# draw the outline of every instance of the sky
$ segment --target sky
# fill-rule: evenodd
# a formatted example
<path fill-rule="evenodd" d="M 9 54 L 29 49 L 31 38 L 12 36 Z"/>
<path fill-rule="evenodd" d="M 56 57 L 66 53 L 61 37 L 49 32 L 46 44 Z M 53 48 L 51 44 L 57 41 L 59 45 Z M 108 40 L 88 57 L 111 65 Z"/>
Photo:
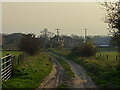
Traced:
<path fill-rule="evenodd" d="M 0 1 L 0 32 L 2 32 L 2 3 Z"/>
<path fill-rule="evenodd" d="M 100 4 L 101 3 L 95 2 L 3 2 L 2 5 L 2 32 L 5 33 L 34 33 L 37 35 L 39 35 L 41 30 L 42 31 L 45 27 L 46 28 L 51 32 L 52 32 L 56 34 L 56 30 L 54 29 L 58 28 L 61 29 L 60 32 L 60 34 L 68 35 L 75 34 L 80 36 L 84 36 L 84 31 L 85 27 L 87 30 L 87 34 L 90 35 L 107 35 L 108 33 L 108 28 L 107 24 L 105 24 L 103 19 L 105 15 L 106 12 Z"/>

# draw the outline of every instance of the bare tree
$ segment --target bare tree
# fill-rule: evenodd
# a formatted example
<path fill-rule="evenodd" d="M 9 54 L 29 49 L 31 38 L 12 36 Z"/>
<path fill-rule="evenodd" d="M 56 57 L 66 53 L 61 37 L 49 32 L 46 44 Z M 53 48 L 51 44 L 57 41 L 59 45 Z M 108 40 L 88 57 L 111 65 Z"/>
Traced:
<path fill-rule="evenodd" d="M 53 33 L 49 31 L 48 30 L 47 28 L 43 28 L 45 29 L 40 32 L 41 33 L 40 37 L 48 39 L 48 38 L 53 37 L 54 33 Z"/>

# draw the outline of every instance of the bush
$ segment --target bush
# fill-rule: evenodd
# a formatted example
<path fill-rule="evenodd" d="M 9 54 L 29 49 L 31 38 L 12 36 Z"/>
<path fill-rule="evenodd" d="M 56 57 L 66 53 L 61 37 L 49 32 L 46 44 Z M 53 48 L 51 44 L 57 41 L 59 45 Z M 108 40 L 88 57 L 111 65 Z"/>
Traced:
<path fill-rule="evenodd" d="M 73 49 L 71 53 L 76 56 L 88 57 L 92 56 L 96 54 L 96 47 L 92 44 L 88 42 L 86 42 L 82 44 L 81 45 L 74 48 Z"/>
<path fill-rule="evenodd" d="M 25 35 L 22 39 L 18 47 L 19 47 L 20 50 L 24 51 L 30 55 L 33 55 L 39 52 L 42 47 L 42 42 L 39 38 L 35 38 L 35 35 L 33 34 L 27 34 L 29 35 Z"/>

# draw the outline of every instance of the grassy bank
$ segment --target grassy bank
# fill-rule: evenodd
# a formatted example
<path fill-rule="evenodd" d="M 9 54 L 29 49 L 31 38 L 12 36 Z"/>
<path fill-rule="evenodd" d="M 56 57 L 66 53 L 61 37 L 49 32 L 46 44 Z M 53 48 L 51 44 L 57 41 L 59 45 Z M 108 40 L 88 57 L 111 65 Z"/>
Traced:
<path fill-rule="evenodd" d="M 117 54 L 117 52 L 113 51 L 108 51 L 106 52 L 100 51 L 96 54 L 99 55 L 101 53 L 103 56 L 109 55 L 109 59 L 108 60 L 104 57 L 102 59 L 98 58 L 98 59 L 94 57 L 84 58 L 86 57 L 75 57 L 69 54 L 68 51 L 62 51 L 62 48 L 61 51 L 52 49 L 54 53 L 55 52 L 58 53 L 66 57 L 67 58 L 68 58 L 79 64 L 85 68 L 87 72 L 93 80 L 99 87 L 104 88 L 120 88 L 120 79 L 119 77 L 120 71 L 117 70 L 118 64 L 118 60 L 116 60 L 114 59 Z M 63 52 L 65 53 L 62 53 Z"/>
<path fill-rule="evenodd" d="M 50 56 L 49 55 L 45 53 L 43 53 L 33 56 L 26 56 L 20 65 L 17 67 L 15 75 L 10 78 L 10 79 L 5 82 L 3 82 L 3 88 L 37 88 L 45 77 L 48 75 L 52 68 L 52 64 L 49 60 Z"/>

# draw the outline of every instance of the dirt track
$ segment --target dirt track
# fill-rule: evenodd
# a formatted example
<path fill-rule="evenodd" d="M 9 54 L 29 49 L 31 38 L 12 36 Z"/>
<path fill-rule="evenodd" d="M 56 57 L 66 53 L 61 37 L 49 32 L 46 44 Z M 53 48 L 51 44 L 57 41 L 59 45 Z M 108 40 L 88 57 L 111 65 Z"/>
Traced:
<path fill-rule="evenodd" d="M 63 57 L 56 54 L 58 56 L 64 60 L 68 62 L 71 67 L 71 68 L 75 75 L 75 78 L 71 79 L 71 82 L 69 82 L 69 88 L 97 88 L 97 86 L 95 84 L 88 75 L 87 75 L 85 70 L 79 65 Z"/>
<path fill-rule="evenodd" d="M 95 84 L 88 75 L 87 75 L 85 70 L 79 65 L 73 62 L 68 61 L 68 63 L 69 63 L 71 67 L 73 72 L 75 73 L 75 77 L 72 81 L 72 87 L 75 88 L 96 88 L 96 85 Z"/>
<path fill-rule="evenodd" d="M 58 62 L 58 61 L 53 58 L 52 60 L 53 64 L 52 70 L 49 75 L 45 78 L 41 84 L 36 90 L 39 90 L 39 88 L 55 88 L 59 85 L 60 81 L 59 77 L 61 76 L 59 75 L 62 75 L 63 68 L 62 67 Z"/>
<path fill-rule="evenodd" d="M 75 75 L 75 77 L 69 81 L 68 80 L 68 84 L 69 88 L 97 88 L 97 86 L 95 84 L 88 75 L 87 75 L 85 70 L 79 65 L 63 57 L 56 54 L 54 54 L 58 56 L 70 64 L 71 68 Z M 46 77 L 38 88 L 38 89 L 41 88 L 54 88 L 58 87 L 61 83 L 63 83 L 65 77 L 64 76 L 64 72 L 63 74 L 64 69 L 63 68 L 56 59 L 53 58 L 52 60 L 53 64 L 52 70 L 48 76 Z"/>

